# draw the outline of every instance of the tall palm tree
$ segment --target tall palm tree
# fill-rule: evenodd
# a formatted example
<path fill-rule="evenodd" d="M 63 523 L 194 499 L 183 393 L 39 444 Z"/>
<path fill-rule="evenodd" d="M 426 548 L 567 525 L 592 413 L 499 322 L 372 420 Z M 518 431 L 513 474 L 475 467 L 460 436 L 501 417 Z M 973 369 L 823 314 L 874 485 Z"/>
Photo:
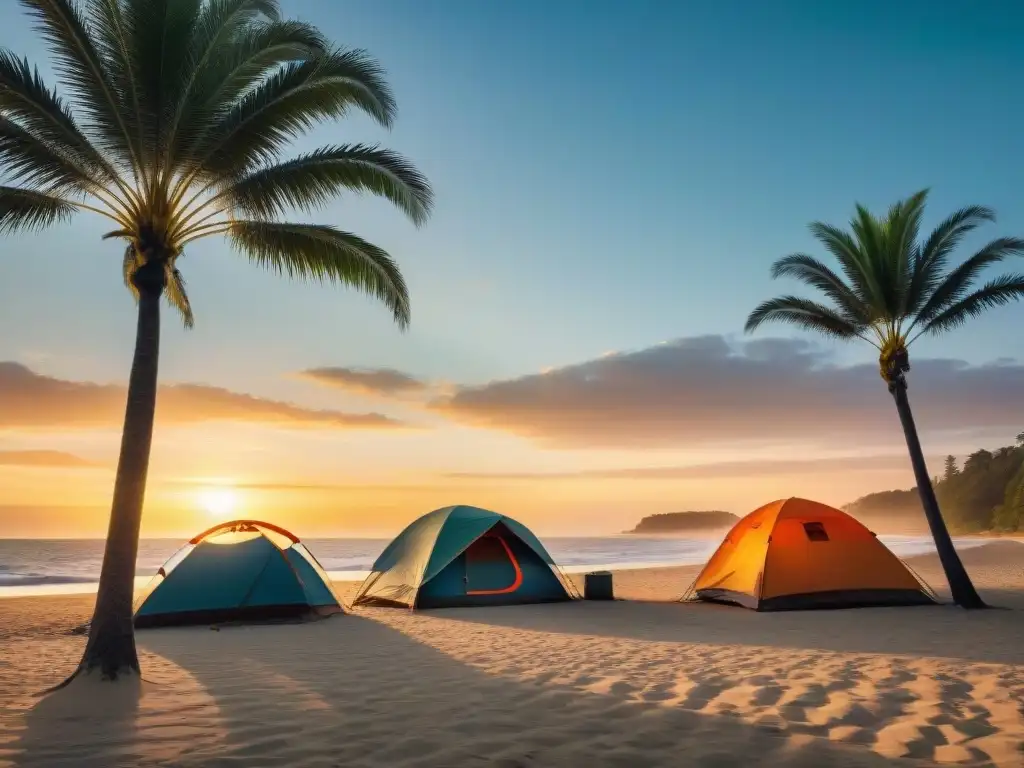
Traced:
<path fill-rule="evenodd" d="M 335 226 L 283 222 L 288 209 L 314 210 L 344 190 L 366 192 L 387 198 L 418 225 L 427 220 L 433 201 L 429 183 L 407 160 L 392 151 L 358 144 L 331 145 L 287 159 L 282 156 L 289 142 L 320 123 L 360 110 L 388 128 L 397 108 L 381 67 L 363 51 L 335 48 L 313 25 L 281 18 L 277 0 L 20 0 L 49 49 L 64 93 L 51 90 L 28 61 L 0 48 L 0 166 L 6 184 L 0 187 L 0 231 L 37 230 L 86 212 L 110 219 L 113 229 L 106 237 L 124 240 L 123 279 L 138 300 L 137 335 L 105 552 L 87 646 L 76 674 L 96 672 L 108 679 L 139 673 L 132 623 L 133 583 L 156 403 L 161 295 L 180 313 L 187 327 L 194 321 L 180 270 L 188 245 L 204 237 L 224 236 L 243 257 L 274 272 L 354 287 L 383 301 L 402 329 L 410 319 L 408 292 L 398 266 L 384 250 Z"/>
<path fill-rule="evenodd" d="M 955 602 L 966 608 L 985 608 L 954 547 L 938 505 L 923 454 L 908 399 L 906 374 L 910 369 L 908 346 L 921 335 L 936 335 L 960 326 L 989 309 L 1024 297 L 1024 273 L 1005 274 L 978 285 L 982 272 L 1011 256 L 1024 254 L 1024 239 L 996 238 L 958 265 L 949 265 L 955 249 L 966 235 L 984 222 L 994 221 L 994 213 L 988 208 L 973 205 L 954 212 L 923 240 L 918 237 L 927 195 L 926 189 L 892 206 L 885 217 L 877 217 L 859 204 L 848 231 L 817 221 L 809 225 L 813 235 L 840 265 L 842 277 L 817 258 L 800 252 L 781 258 L 772 265 L 772 278 L 792 277 L 823 294 L 830 304 L 786 294 L 762 303 L 749 315 L 745 330 L 750 333 L 766 322 L 781 322 L 840 339 L 862 339 L 879 350 L 880 373 L 894 399 L 907 444 L 923 508 Z"/>

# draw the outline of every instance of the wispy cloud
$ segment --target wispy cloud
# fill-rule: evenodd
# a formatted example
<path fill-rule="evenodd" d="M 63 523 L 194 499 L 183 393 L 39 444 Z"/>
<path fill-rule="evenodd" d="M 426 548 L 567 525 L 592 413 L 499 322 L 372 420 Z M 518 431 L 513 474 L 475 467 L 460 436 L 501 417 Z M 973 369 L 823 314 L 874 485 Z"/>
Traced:
<path fill-rule="evenodd" d="M 412 484 L 398 482 L 390 483 L 361 483 L 351 482 L 335 483 L 308 481 L 237 481 L 221 478 L 183 478 L 163 481 L 167 485 L 185 487 L 202 488 L 214 486 L 229 486 L 234 489 L 249 491 L 284 491 L 307 492 L 324 491 L 335 492 L 358 491 L 362 492 L 375 491 L 400 491 L 407 492 L 436 491 L 445 487 L 445 483 L 433 484 L 416 483 Z"/>
<path fill-rule="evenodd" d="M 476 472 L 458 471 L 437 473 L 438 484 L 383 484 L 346 482 L 284 481 L 233 481 L 222 478 L 188 478 L 166 481 L 181 486 L 205 486 L 226 484 L 238 489 L 266 491 L 333 491 L 381 489 L 385 490 L 418 488 L 435 490 L 454 481 L 520 481 L 595 479 L 655 480 L 671 480 L 800 476 L 841 472 L 855 473 L 896 472 L 906 474 L 909 470 L 909 461 L 905 453 L 814 459 L 733 461 L 673 466 L 638 466 L 552 472 Z M 929 461 L 940 462 L 942 457 L 934 456 Z"/>
<path fill-rule="evenodd" d="M 64 380 L 39 374 L 16 362 L 0 362 L 0 428 L 49 429 L 118 427 L 122 424 L 126 392 L 122 385 Z M 335 429 L 391 429 L 412 426 L 380 413 L 349 413 L 331 410 L 318 410 L 202 384 L 183 383 L 161 386 L 158 398 L 157 419 L 168 424 L 184 425 L 215 421 L 258 423 L 282 427 L 315 427 Z"/>
<path fill-rule="evenodd" d="M 429 383 L 409 374 L 387 368 L 319 367 L 303 370 L 298 375 L 302 378 L 317 383 L 356 393 L 389 396 L 422 392 L 428 389 Z"/>
<path fill-rule="evenodd" d="M 446 473 L 444 477 L 481 480 L 546 480 L 579 479 L 675 480 L 698 479 L 743 478 L 831 473 L 839 471 L 852 472 L 907 472 L 908 460 L 906 454 L 895 454 L 801 460 L 734 461 L 675 466 L 647 466 L 559 472 L 527 472 L 485 473 L 463 472 Z"/>
<path fill-rule="evenodd" d="M 680 339 L 633 352 L 619 353 L 533 375 L 456 389 L 451 395 L 435 399 L 428 407 L 458 422 L 513 433 L 554 448 L 649 448 L 801 443 L 840 448 L 848 441 L 900 440 L 894 407 L 874 364 L 839 366 L 817 346 L 796 339 L 762 339 L 733 344 L 721 335 Z M 1024 391 L 1024 365 L 1010 360 L 976 366 L 958 360 L 914 359 L 909 392 L 922 430 L 1006 429 L 1007 419 L 1019 410 L 1020 391 Z"/>
<path fill-rule="evenodd" d="M 349 393 L 402 402 L 420 406 L 433 399 L 449 395 L 454 391 L 453 385 L 446 381 L 428 380 L 391 368 L 320 367 L 298 371 L 297 377 L 301 379 Z"/>
<path fill-rule="evenodd" d="M 0 466 L 71 468 L 96 468 L 104 466 L 70 453 L 54 450 L 2 450 L 0 454 Z"/>

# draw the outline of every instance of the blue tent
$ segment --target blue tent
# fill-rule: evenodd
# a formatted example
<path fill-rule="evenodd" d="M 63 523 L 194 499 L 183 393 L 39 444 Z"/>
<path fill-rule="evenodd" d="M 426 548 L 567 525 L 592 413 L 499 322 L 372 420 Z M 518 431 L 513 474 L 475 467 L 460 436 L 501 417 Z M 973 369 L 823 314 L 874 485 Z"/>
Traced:
<path fill-rule="evenodd" d="M 425 608 L 553 602 L 572 598 L 553 560 L 541 543 L 529 529 L 507 516 L 471 506 L 460 505 L 438 509 L 419 518 L 403 530 L 378 557 L 369 576 L 358 592 L 354 604 Z"/>
<path fill-rule="evenodd" d="M 340 612 L 342 608 L 331 588 L 329 578 L 316 560 L 294 535 L 279 527 L 258 521 L 240 520 L 219 525 L 195 537 L 160 568 L 135 614 L 135 627 L 143 627 L 232 621 L 306 618 Z"/>

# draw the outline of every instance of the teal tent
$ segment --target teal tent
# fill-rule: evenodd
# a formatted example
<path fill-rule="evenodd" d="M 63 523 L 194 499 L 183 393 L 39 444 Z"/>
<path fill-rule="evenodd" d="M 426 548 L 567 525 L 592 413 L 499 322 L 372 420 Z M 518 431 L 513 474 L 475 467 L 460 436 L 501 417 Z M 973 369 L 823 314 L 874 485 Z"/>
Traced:
<path fill-rule="evenodd" d="M 523 525 L 504 515 L 471 506 L 460 505 L 435 510 L 414 521 L 393 540 L 377 559 L 370 574 L 358 592 L 354 604 L 419 608 L 537 603 L 569 600 L 571 585 L 563 579 L 551 557 L 536 536 Z"/>
<path fill-rule="evenodd" d="M 313 556 L 294 535 L 279 527 L 259 521 L 238 520 L 216 526 L 196 536 L 161 567 L 147 589 L 135 613 L 135 627 L 144 627 L 234 621 L 307 618 L 341 612 L 342 608 L 331 588 L 329 578 Z"/>

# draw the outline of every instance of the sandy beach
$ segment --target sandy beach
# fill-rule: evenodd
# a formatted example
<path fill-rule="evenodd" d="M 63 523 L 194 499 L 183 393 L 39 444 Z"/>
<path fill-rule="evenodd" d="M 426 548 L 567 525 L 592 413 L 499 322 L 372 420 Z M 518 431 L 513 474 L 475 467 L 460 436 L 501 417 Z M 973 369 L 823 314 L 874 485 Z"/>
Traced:
<path fill-rule="evenodd" d="M 129 691 L 117 697 L 86 683 L 42 700 L 31 696 L 73 670 L 84 640 L 68 631 L 88 618 L 92 596 L 0 599 L 0 766 L 475 766 L 827 766 L 966 765 L 1024 766 L 1024 544 L 995 540 L 962 556 L 986 599 L 1008 609 L 970 613 L 948 606 L 763 614 L 723 606 L 673 603 L 697 573 L 694 567 L 617 572 L 616 592 L 630 601 L 416 612 L 370 608 L 312 624 L 147 630 L 138 633 L 145 679 L 140 698 Z M 911 565 L 944 597 L 945 586 L 934 556 L 912 558 Z M 356 584 L 340 584 L 337 590 L 349 600 Z"/>

